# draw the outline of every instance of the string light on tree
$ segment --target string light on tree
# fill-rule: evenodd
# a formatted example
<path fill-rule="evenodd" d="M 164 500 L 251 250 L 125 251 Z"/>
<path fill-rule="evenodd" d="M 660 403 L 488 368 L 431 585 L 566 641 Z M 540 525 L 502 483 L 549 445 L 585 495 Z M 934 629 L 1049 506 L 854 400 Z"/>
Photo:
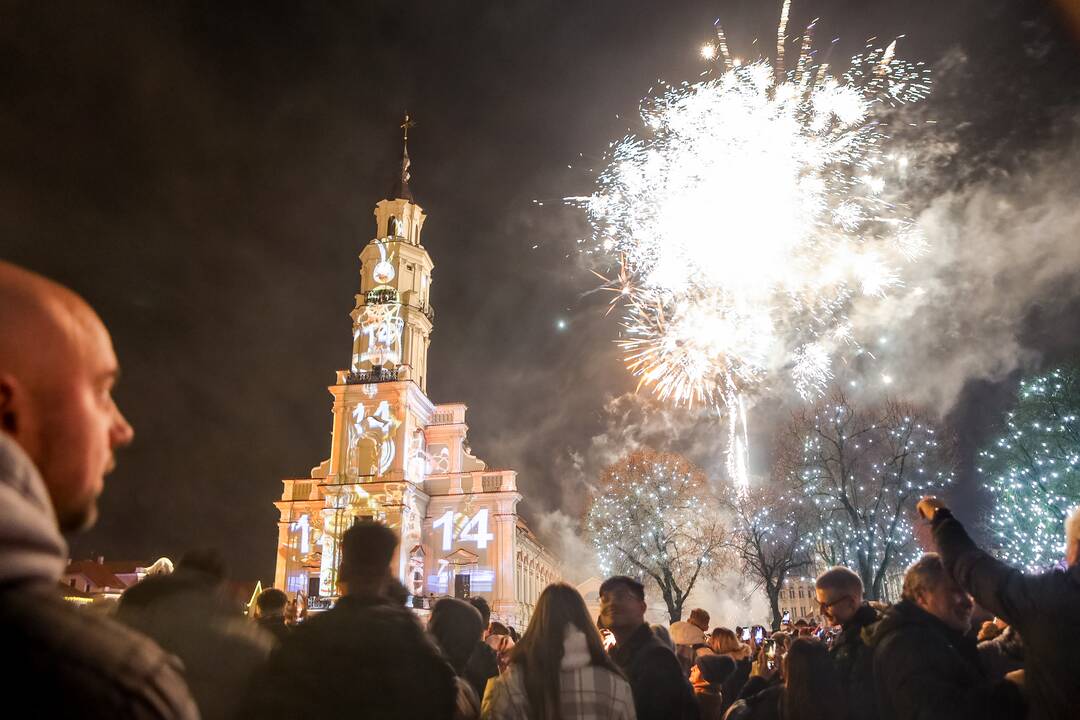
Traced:
<path fill-rule="evenodd" d="M 987 521 L 994 535 L 996 552 L 1004 561 L 1034 572 L 1061 562 L 1064 552 L 1064 521 L 1070 509 L 1080 503 L 1080 372 L 1077 367 L 1063 367 L 1021 381 L 1016 406 L 1007 414 L 1005 433 L 979 454 L 978 470 L 995 502 Z"/>
<path fill-rule="evenodd" d="M 655 583 L 667 605 L 671 622 L 681 619 L 683 604 L 699 580 L 712 575 L 719 567 L 719 554 L 723 548 L 725 535 L 716 517 L 716 507 L 709 502 L 710 494 L 704 474 L 682 456 L 641 449 L 605 469 L 587 510 L 585 528 L 605 575 L 624 574 Z"/>
<path fill-rule="evenodd" d="M 938 495 L 953 482 L 951 445 L 939 439 L 939 434 L 927 414 L 905 403 L 890 400 L 880 405 L 859 408 L 839 391 L 794 418 L 790 435 L 799 447 L 789 456 L 787 472 L 808 502 L 813 504 L 820 519 L 817 530 L 806 537 L 806 546 L 826 565 L 847 565 L 862 577 L 868 599 L 885 599 L 887 580 L 915 559 L 919 551 L 914 542 L 911 521 L 916 501 L 924 495 Z"/>

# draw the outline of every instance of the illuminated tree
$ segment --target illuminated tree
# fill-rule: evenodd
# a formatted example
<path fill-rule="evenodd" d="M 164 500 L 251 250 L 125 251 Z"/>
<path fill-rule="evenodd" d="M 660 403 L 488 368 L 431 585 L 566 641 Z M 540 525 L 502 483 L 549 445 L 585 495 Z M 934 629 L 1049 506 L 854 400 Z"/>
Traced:
<path fill-rule="evenodd" d="M 779 601 L 783 584 L 790 574 L 811 565 L 811 553 L 805 542 L 805 535 L 812 530 L 814 515 L 809 502 L 800 496 L 794 496 L 775 483 L 750 486 L 743 494 L 733 491 L 723 503 L 730 513 L 734 523 L 729 539 L 728 547 L 746 575 L 754 579 L 767 596 L 772 616 L 772 627 L 778 630 L 781 620 Z"/>
<path fill-rule="evenodd" d="M 656 585 L 665 601 L 671 622 L 681 619 L 684 603 L 698 581 L 716 572 L 725 537 L 704 474 L 681 455 L 642 450 L 631 454 L 603 471 L 586 513 L 586 531 L 597 553 L 603 572 L 607 574 L 626 574 Z"/>
<path fill-rule="evenodd" d="M 818 511 L 818 529 L 810 535 L 807 543 L 824 565 L 846 565 L 861 576 L 868 599 L 886 599 L 886 580 L 913 559 L 916 549 L 910 520 L 920 496 L 940 493 L 953 479 L 950 443 L 942 443 L 927 413 L 902 401 L 888 400 L 877 406 L 858 408 L 837 390 L 819 403 L 793 416 L 789 439 L 796 451 L 787 453 L 788 476 Z"/>
<path fill-rule="evenodd" d="M 978 469 L 985 479 L 985 486 L 994 497 L 994 506 L 987 522 L 994 536 L 996 553 L 1005 561 L 1033 572 L 1062 561 L 1064 541 L 1064 521 L 1070 508 L 1080 502 L 1080 373 L 1078 368 L 1068 367 L 1023 380 L 1020 385 L 1016 406 L 1006 415 L 1006 433 L 979 453 Z"/>

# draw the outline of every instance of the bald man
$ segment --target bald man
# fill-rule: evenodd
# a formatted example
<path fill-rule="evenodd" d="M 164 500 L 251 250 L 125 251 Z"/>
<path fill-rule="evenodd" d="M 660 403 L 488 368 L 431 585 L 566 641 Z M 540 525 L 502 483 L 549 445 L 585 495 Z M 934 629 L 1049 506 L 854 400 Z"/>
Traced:
<path fill-rule="evenodd" d="M 118 375 L 117 360 L 106 327 L 85 301 L 68 289 L 11 264 L 0 262 L 0 622 L 6 631 L 0 673 L 9 687 L 34 688 L 33 701 L 36 713 L 48 717 L 198 718 L 198 714 L 179 672 L 178 663 L 147 638 L 105 618 L 70 608 L 58 593 L 58 582 L 67 562 L 67 547 L 61 532 L 82 530 L 94 524 L 105 475 L 115 466 L 114 450 L 131 442 L 134 433 L 110 395 Z"/>

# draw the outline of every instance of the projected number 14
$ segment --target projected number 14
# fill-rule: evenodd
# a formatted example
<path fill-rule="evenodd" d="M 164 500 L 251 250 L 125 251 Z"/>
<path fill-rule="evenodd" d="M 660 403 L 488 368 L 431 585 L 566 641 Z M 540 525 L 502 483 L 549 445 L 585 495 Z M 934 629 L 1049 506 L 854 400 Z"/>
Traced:
<path fill-rule="evenodd" d="M 463 521 L 457 539 L 462 542 L 475 542 L 478 549 L 485 549 L 490 541 L 494 539 L 494 534 L 488 531 L 489 513 L 488 509 L 481 509 L 473 517 L 463 516 Z M 450 551 L 452 547 L 456 526 L 454 521 L 455 511 L 449 509 L 432 524 L 433 529 L 442 528 L 442 546 L 444 551 Z"/>

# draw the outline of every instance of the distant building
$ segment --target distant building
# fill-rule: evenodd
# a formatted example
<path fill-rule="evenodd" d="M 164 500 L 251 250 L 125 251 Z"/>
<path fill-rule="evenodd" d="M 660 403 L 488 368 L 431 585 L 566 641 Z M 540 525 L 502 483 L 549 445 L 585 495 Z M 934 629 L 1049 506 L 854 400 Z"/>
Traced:
<path fill-rule="evenodd" d="M 816 599 L 815 586 L 815 578 L 809 577 L 790 577 L 785 580 L 780 592 L 779 602 L 781 614 L 788 613 L 792 623 L 802 619 L 814 624 L 818 622 L 820 615 Z"/>
<path fill-rule="evenodd" d="M 124 590 L 143 579 L 147 573 L 148 565 L 138 561 L 107 561 L 101 556 L 93 559 L 70 560 L 61 579 L 62 585 L 69 589 L 70 601 L 81 604 L 98 600 L 117 600 Z"/>
<path fill-rule="evenodd" d="M 308 597 L 309 609 L 325 609 L 337 595 L 340 536 L 359 519 L 376 519 L 397 530 L 401 540 L 392 571 L 409 591 L 413 608 L 426 608 L 434 596 L 483 596 L 490 602 L 493 619 L 523 628 L 542 589 L 560 576 L 554 559 L 529 530 L 516 511 L 520 499 L 514 470 L 490 468 L 470 451 L 464 403 L 435 404 L 427 395 L 428 351 L 435 316 L 430 297 L 434 263 L 420 239 L 426 215 L 409 190 L 409 159 L 406 147 L 399 180 L 374 209 L 376 234 L 359 255 L 360 291 L 354 298 L 351 367 L 337 372 L 336 382 L 328 388 L 334 404 L 329 458 L 311 470 L 310 477 L 285 479 L 280 500 L 275 587 Z M 493 402 L 497 388 L 485 389 Z"/>

